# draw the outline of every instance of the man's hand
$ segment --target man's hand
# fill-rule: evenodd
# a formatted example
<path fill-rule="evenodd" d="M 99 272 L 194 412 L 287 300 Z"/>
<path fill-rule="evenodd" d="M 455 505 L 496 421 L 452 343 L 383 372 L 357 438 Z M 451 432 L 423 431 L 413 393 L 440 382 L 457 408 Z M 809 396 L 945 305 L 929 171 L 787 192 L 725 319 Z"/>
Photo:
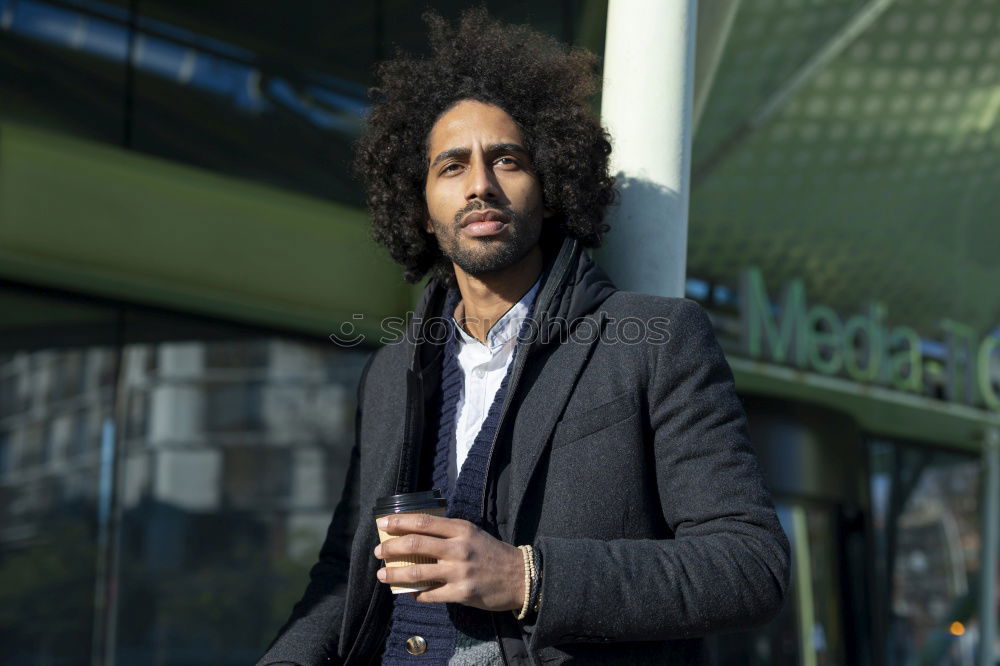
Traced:
<path fill-rule="evenodd" d="M 421 514 L 399 514 L 378 519 L 380 529 L 393 535 L 400 535 L 376 547 L 373 554 L 381 559 L 419 555 L 435 558 L 437 563 L 379 569 L 377 573 L 380 582 L 401 585 L 423 581 L 440 581 L 441 585 L 414 594 L 415 600 L 423 602 L 453 602 L 492 611 L 521 609 L 524 597 L 524 565 L 522 553 L 519 549 L 496 539 L 468 521 Z"/>

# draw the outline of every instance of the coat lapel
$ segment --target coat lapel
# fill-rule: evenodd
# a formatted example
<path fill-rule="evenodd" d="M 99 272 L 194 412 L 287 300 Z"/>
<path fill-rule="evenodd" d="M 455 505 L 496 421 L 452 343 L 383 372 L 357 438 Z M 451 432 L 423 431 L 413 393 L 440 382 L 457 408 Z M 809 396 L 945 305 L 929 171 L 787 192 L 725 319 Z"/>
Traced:
<path fill-rule="evenodd" d="M 593 322 L 595 333 L 591 339 L 560 344 L 546 359 L 529 359 L 519 383 L 527 388 L 515 420 L 512 438 L 509 504 L 512 521 L 510 536 L 516 539 L 521 506 L 533 473 L 544 453 L 580 374 L 602 329 L 607 314 L 602 310 L 587 318 Z"/>

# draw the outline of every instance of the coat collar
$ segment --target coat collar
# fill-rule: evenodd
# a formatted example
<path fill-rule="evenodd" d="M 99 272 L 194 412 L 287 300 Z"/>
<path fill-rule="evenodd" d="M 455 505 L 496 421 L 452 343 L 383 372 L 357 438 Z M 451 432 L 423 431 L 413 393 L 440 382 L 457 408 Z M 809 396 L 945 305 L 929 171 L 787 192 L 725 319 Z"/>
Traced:
<path fill-rule="evenodd" d="M 564 237 L 559 245 L 544 253 L 543 269 L 538 293 L 535 299 L 531 316 L 535 321 L 528 340 L 526 353 L 530 356 L 547 346 L 565 341 L 572 327 L 583 317 L 595 311 L 616 289 L 608 276 L 591 258 L 577 239 Z M 450 320 L 451 313 L 446 311 L 449 290 L 436 278 L 432 278 L 424 289 L 408 328 L 408 338 L 412 345 L 409 369 L 417 372 L 433 363 L 443 350 L 443 320 Z"/>

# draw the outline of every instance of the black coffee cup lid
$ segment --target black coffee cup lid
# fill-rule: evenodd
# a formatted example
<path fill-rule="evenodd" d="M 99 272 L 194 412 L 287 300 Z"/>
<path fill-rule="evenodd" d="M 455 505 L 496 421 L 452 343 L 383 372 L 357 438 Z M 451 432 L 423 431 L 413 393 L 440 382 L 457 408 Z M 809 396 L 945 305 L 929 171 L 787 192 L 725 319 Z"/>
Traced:
<path fill-rule="evenodd" d="M 441 508 L 447 508 L 447 501 L 438 488 L 432 490 L 399 494 L 381 497 L 376 500 L 373 510 L 373 514 L 378 515 Z"/>

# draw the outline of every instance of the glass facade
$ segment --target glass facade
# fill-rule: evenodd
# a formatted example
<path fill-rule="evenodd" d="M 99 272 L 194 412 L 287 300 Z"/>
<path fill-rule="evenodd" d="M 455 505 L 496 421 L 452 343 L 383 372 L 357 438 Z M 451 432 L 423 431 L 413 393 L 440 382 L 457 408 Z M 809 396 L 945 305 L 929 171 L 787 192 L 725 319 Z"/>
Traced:
<path fill-rule="evenodd" d="M 361 204 L 361 192 L 349 173 L 353 146 L 367 111 L 367 87 L 373 83 L 373 65 L 399 47 L 415 53 L 426 49 L 425 28 L 420 16 L 428 6 L 451 18 L 468 4 L 458 0 L 418 3 L 383 0 L 359 3 L 311 3 L 299 7 L 258 1 L 229 0 L 210 3 L 180 3 L 167 0 L 0 0 L 0 85 L 6 94 L 0 118 L 93 138 L 195 166 L 351 204 Z M 592 30 L 586 23 L 603 14 L 590 10 L 604 3 L 583 0 L 562 0 L 550 3 L 486 2 L 496 16 L 513 22 L 528 22 L 569 42 Z"/>
<path fill-rule="evenodd" d="M 90 664 L 93 655 L 115 652 L 117 664 L 246 664 L 257 658 L 300 595 L 341 490 L 353 434 L 356 385 L 369 351 L 179 316 L 74 301 L 8 287 L 0 290 L 0 308 L 11 315 L 0 328 L 0 609 L 2 664 Z"/>
<path fill-rule="evenodd" d="M 748 666 L 798 666 L 803 663 L 815 666 L 844 666 L 863 662 L 859 656 L 855 645 L 848 641 L 843 624 L 849 610 L 842 593 L 839 564 L 842 553 L 839 543 L 838 516 L 835 506 L 798 500 L 778 500 L 777 505 L 778 515 L 792 545 L 793 567 L 786 603 L 778 617 L 759 630 L 714 638 L 711 643 L 713 665 L 744 664 Z"/>
<path fill-rule="evenodd" d="M 128 1 L 94 2 L 46 2 L 39 0 L 0 0 L 0 87 L 4 95 L 0 118 L 119 145 L 124 142 L 128 113 L 126 106 L 127 72 L 125 65 L 127 48 L 126 33 L 122 26 L 127 22 Z"/>
<path fill-rule="evenodd" d="M 980 464 L 978 458 L 877 440 L 872 445 L 872 513 L 877 549 L 878 592 L 883 611 L 886 663 L 891 665 L 926 664 L 971 665 L 977 663 L 976 650 L 979 635 L 977 583 L 981 568 Z"/>
<path fill-rule="evenodd" d="M 118 314 L 114 309 L 80 304 L 0 288 L 0 310 L 5 314 L 0 331 L 0 664 L 89 664 L 91 639 L 99 619 L 95 597 L 98 583 L 102 544 L 106 546 L 112 485 L 113 435 L 117 366 Z"/>

